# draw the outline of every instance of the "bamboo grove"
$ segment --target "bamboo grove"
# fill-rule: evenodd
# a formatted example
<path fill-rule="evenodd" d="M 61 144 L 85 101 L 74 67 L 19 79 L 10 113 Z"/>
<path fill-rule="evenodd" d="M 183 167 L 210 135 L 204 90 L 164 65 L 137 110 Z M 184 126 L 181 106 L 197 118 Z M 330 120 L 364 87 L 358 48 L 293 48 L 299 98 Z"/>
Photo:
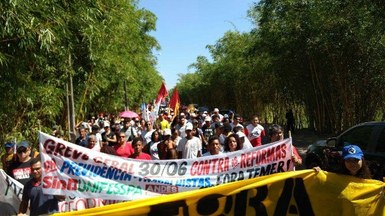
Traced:
<path fill-rule="evenodd" d="M 183 102 L 192 102 L 211 107 L 216 106 L 234 109 L 247 118 L 258 112 L 267 122 L 284 123 L 286 110 L 291 107 L 296 115 L 296 121 L 300 126 L 312 128 L 321 133 L 337 133 L 360 122 L 384 119 L 385 79 L 385 5 L 380 1 L 294 0 L 263 0 L 254 4 L 248 14 L 255 26 L 250 32 L 229 31 L 213 45 L 207 46 L 211 55 L 211 59 L 199 56 L 191 66 L 196 72 L 179 75 L 178 88 Z"/>
<path fill-rule="evenodd" d="M 0 87 L 1 96 L 0 105 L 1 112 L 0 117 L 0 141 L 27 139 L 36 144 L 38 130 L 50 132 L 53 125 L 60 125 L 65 129 L 67 124 L 66 87 L 70 76 L 73 80 L 74 98 L 77 121 L 88 118 L 87 113 L 108 112 L 118 112 L 124 110 L 124 82 L 126 82 L 129 107 L 135 109 L 141 102 L 152 100 L 161 83 L 162 78 L 155 68 L 156 60 L 151 51 L 159 48 L 157 41 L 147 33 L 155 29 L 156 16 L 147 10 L 138 8 L 137 1 L 123 0 L 46 0 L 42 1 L 28 0 L 5 0 L 0 2 L 0 76 L 1 80 Z"/>

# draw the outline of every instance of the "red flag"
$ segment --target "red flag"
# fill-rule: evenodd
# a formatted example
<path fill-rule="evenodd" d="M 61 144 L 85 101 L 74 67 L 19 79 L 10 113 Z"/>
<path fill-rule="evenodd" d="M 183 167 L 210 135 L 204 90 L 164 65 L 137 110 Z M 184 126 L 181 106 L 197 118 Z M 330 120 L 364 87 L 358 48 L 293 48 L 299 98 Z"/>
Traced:
<path fill-rule="evenodd" d="M 178 87 L 175 87 L 173 93 L 173 94 L 170 100 L 169 104 L 170 108 L 174 110 L 174 115 L 177 116 L 179 112 L 180 104 L 181 104 L 180 101 L 179 94 L 177 88 Z"/>
<path fill-rule="evenodd" d="M 158 92 L 157 99 L 156 98 L 156 103 L 157 105 L 160 101 L 164 101 L 164 100 L 168 94 L 166 87 L 163 81 L 162 84 L 162 85 Z"/>

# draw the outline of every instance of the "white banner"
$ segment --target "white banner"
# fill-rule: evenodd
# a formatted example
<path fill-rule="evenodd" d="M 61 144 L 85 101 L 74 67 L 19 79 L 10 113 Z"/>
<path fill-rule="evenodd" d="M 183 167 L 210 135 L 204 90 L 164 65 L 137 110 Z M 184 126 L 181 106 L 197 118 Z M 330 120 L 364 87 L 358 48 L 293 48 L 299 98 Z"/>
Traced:
<path fill-rule="evenodd" d="M 293 170 L 291 159 L 292 150 L 291 139 L 288 139 L 254 148 L 220 155 L 184 160 L 155 160 L 151 161 L 128 159 L 97 152 L 62 140 L 44 133 L 40 132 L 39 137 L 41 157 L 44 168 L 43 177 L 43 192 L 47 194 L 62 195 L 85 198 L 91 198 L 95 197 L 107 200 L 132 200 L 198 189 L 255 177 Z"/>
<path fill-rule="evenodd" d="M 12 207 L 15 212 L 18 212 L 19 207 L 22 197 L 23 189 L 23 185 L 19 182 L 8 175 L 7 175 L 3 169 L 0 169 L 0 202 L 7 203 Z"/>

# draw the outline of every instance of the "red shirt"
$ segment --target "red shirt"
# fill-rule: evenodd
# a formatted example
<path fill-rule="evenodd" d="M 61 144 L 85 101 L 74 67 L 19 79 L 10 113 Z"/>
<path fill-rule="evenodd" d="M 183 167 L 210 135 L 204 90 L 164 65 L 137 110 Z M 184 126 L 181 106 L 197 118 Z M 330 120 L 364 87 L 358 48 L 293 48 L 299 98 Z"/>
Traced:
<path fill-rule="evenodd" d="M 133 155 L 135 154 L 130 155 L 129 158 L 137 159 L 148 160 L 152 160 L 151 156 L 148 154 L 141 152 L 139 155 L 135 156 Z"/>
<path fill-rule="evenodd" d="M 116 152 L 116 155 L 121 157 L 125 157 L 127 158 L 133 154 L 134 152 L 134 150 L 130 142 L 125 142 L 127 143 L 123 146 L 115 145 L 114 148 Z"/>

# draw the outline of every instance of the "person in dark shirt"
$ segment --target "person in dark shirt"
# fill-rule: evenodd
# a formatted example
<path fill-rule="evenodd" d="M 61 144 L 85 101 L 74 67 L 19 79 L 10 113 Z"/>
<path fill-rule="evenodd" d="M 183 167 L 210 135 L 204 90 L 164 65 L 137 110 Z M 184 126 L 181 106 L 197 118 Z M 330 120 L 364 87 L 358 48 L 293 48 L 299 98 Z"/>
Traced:
<path fill-rule="evenodd" d="M 24 187 L 23 192 L 22 200 L 19 207 L 19 214 L 25 214 L 27 211 L 29 205 L 30 207 L 30 215 L 32 216 L 36 215 L 49 214 L 53 213 L 58 212 L 58 200 L 64 200 L 64 196 L 55 196 L 51 195 L 43 194 L 42 187 L 42 170 L 41 159 L 39 155 L 38 157 L 31 160 L 30 165 L 30 170 L 31 168 L 33 178 L 26 183 Z"/>
<path fill-rule="evenodd" d="M 80 128 L 79 130 L 79 134 L 80 134 L 78 138 L 75 140 L 75 144 L 85 147 L 87 147 L 87 133 L 86 128 Z"/>
<path fill-rule="evenodd" d="M 30 163 L 31 159 L 37 156 L 39 152 L 35 152 L 31 147 L 27 141 L 21 141 L 21 142 L 17 144 L 17 159 L 11 163 L 9 167 L 8 166 L 7 174 L 18 181 L 24 185 L 31 179 L 31 174 Z"/>

